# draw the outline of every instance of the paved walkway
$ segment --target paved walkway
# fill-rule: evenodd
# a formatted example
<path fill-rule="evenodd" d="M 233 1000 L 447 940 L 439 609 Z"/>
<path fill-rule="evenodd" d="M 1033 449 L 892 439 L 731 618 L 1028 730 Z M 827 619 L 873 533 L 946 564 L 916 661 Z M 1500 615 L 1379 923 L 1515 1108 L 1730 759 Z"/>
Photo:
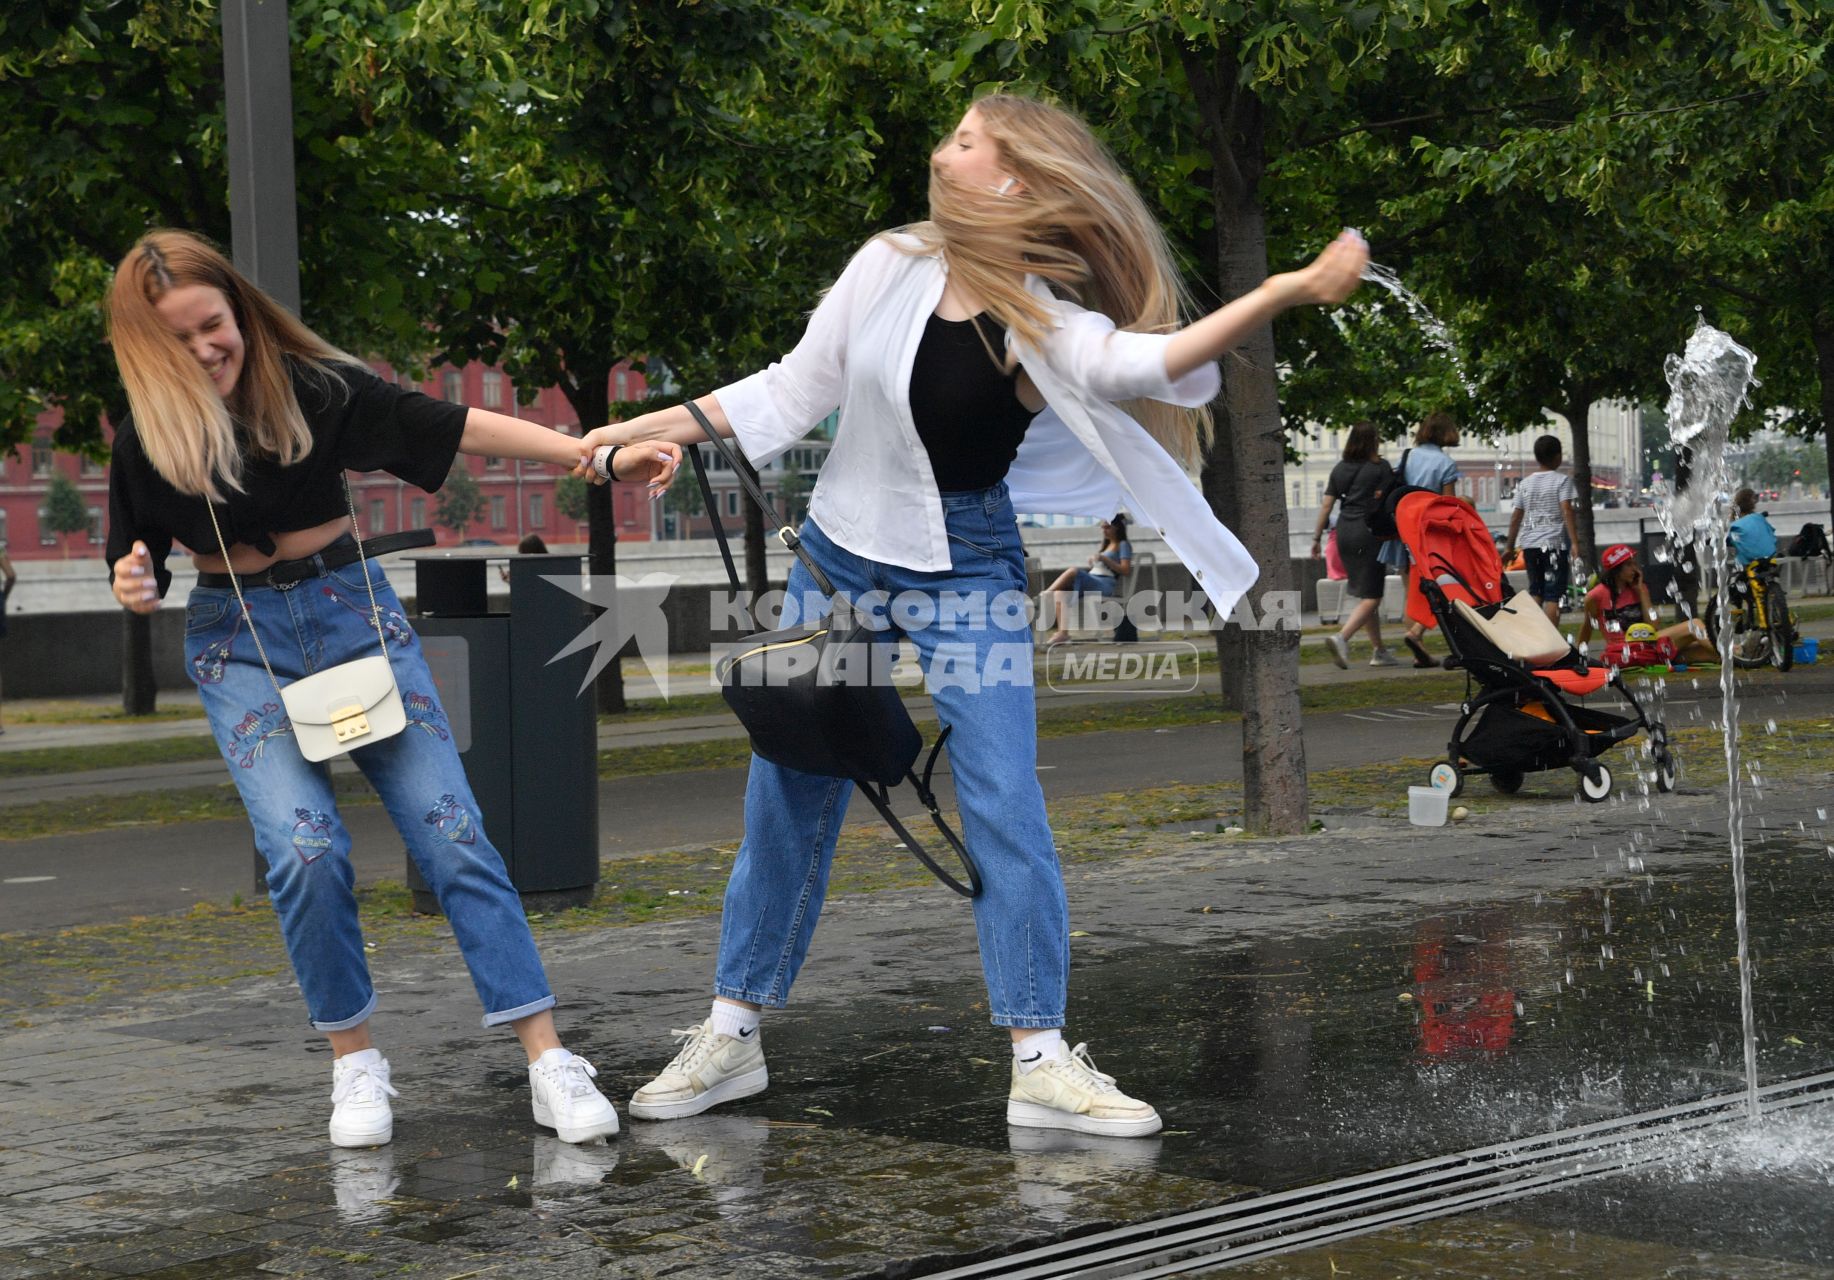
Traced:
<path fill-rule="evenodd" d="M 1165 831 L 1124 857 L 1071 866 L 1074 1037 L 1168 1117 L 1159 1138 L 1123 1142 L 1009 1129 L 1002 1123 L 1007 1051 L 987 1021 L 969 910 L 934 887 L 834 899 L 792 1009 L 766 1017 L 771 1091 L 692 1121 L 629 1125 L 608 1146 L 565 1147 L 530 1124 L 521 1061 L 507 1035 L 476 1030 L 477 1005 L 448 934 L 383 934 L 370 959 L 385 1001 L 376 1023 L 400 1089 L 394 1145 L 374 1152 L 333 1151 L 323 1137 L 329 1064 L 322 1040 L 304 1025 L 275 943 L 211 941 L 152 966 L 123 939 L 0 955 L 0 1196 L 0 1278 L 384 1276 L 793 1280 L 914 1274 L 1138 1219 L 1737 1088 L 1737 997 L 1717 794 L 1697 793 L 1578 810 L 1561 798 L 1507 802 L 1479 826 L 1423 830 L 1378 817 L 1308 840 L 1249 842 Z M 1685 1245 L 1685 1273 L 1706 1280 L 1828 1275 L 1804 1260 L 1834 1255 L 1834 1220 L 1700 1152 L 1673 1175 L 1600 1184 L 1548 1223 L 1613 1257 Z M 618 1103 L 672 1052 L 668 1031 L 702 1016 L 717 923 L 705 918 L 599 931 L 538 924 L 564 1030 Z M 1772 1079 L 1829 1067 L 1831 879 L 1818 785 L 1776 778 L 1764 798 L 1765 875 L 1753 883 L 1763 1069 Z M 40 984 L 81 991 L 59 958 L 85 956 L 106 996 L 54 1005 L 29 995 Z M 1565 1245 L 1540 1270 L 1517 1256 L 1511 1276 L 1576 1275 Z M 1442 1275 L 1488 1274 L 1483 1233 Z M 1779 1161 L 1812 1159 L 1817 1144 L 1776 1132 Z M 1288 1275 L 1330 1273 L 1316 1255 Z"/>

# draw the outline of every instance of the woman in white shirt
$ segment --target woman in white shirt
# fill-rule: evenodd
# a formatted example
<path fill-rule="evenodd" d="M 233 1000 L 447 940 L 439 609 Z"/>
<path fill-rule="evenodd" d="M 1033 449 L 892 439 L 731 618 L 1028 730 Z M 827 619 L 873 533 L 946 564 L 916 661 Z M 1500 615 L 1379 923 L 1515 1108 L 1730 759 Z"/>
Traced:
<path fill-rule="evenodd" d="M 1121 170 L 1080 119 L 1035 100 L 999 95 L 979 101 L 931 157 L 931 221 L 869 240 L 818 305 L 798 346 L 775 365 L 696 401 L 719 432 L 735 436 L 753 465 L 764 466 L 838 407 L 840 426 L 799 536 L 842 595 L 898 597 L 895 627 L 917 647 L 948 741 L 964 836 L 985 885 L 974 907 L 993 1024 L 1009 1029 L 1014 1048 L 1008 1123 L 1132 1137 L 1158 1131 L 1161 1118 L 1062 1039 L 1070 946 L 1064 886 L 1037 776 L 1032 648 L 1016 510 L 1103 516 L 1123 506 L 1145 515 L 1225 616 L 1258 574 L 1251 557 L 1216 519 L 1180 464 L 1196 462 L 1220 378 L 1214 360 L 1290 305 L 1343 300 L 1356 287 L 1368 253 L 1359 235 L 1346 231 L 1308 268 L 1281 276 L 1180 330 L 1181 285 L 1159 227 Z M 753 756 L 746 797 L 746 834 L 726 892 L 712 1011 L 659 1076 L 632 1097 L 633 1117 L 672 1120 L 762 1090 L 768 1081 L 758 1030 L 760 1008 L 782 1006 L 809 947 L 851 783 L 785 769 Z M 661 439 L 692 443 L 701 432 L 679 405 L 590 433 L 588 447 Z M 800 563 L 791 568 L 788 599 L 825 608 Z"/>

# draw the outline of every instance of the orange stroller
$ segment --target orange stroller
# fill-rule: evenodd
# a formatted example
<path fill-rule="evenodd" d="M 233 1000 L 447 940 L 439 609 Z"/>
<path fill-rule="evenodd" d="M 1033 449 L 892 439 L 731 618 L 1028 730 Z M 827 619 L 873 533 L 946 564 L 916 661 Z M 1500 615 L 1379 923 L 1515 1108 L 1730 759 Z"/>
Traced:
<path fill-rule="evenodd" d="M 1673 790 L 1677 766 L 1663 722 L 1651 719 L 1615 669 L 1588 660 L 1565 639 L 1526 590 L 1508 597 L 1501 563 L 1490 531 L 1469 503 L 1427 490 L 1408 488 L 1392 491 L 1384 505 L 1410 555 L 1407 613 L 1411 619 L 1442 628 L 1451 653 L 1443 665 L 1467 673 L 1467 691 L 1443 761 L 1431 767 L 1430 784 L 1459 795 L 1467 773 L 1489 773 L 1496 790 L 1509 795 L 1519 789 L 1527 773 L 1571 767 L 1577 776 L 1579 796 L 1592 803 L 1606 800 L 1613 786 L 1612 772 L 1598 756 L 1620 743 L 1647 733 L 1658 789 Z M 1609 687 L 1629 704 L 1629 716 L 1596 710 L 1573 701 Z"/>

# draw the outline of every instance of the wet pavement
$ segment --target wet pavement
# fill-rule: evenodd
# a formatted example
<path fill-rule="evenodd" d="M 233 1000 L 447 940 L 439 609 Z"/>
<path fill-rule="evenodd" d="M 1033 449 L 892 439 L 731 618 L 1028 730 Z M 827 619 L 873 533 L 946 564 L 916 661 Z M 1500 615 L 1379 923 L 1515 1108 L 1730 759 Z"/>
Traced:
<path fill-rule="evenodd" d="M 1706 790 L 1581 807 L 1550 782 L 1545 800 L 1438 830 L 1378 818 L 1303 840 L 1252 842 L 1167 831 L 1152 856 L 1073 868 L 1072 1036 L 1168 1117 L 1160 1138 L 1122 1142 L 1009 1131 L 1002 1120 L 1007 1053 L 987 1020 L 967 910 L 937 890 L 885 892 L 833 901 L 793 1009 L 766 1018 L 771 1091 L 689 1122 L 627 1125 L 609 1146 L 566 1147 L 531 1126 L 520 1056 L 505 1036 L 475 1032 L 476 1005 L 448 938 L 374 958 L 385 1007 L 375 1023 L 400 1089 L 394 1145 L 375 1152 L 335 1152 L 323 1142 L 329 1054 L 303 1022 L 289 981 L 232 976 L 205 993 L 145 991 L 105 1013 L 51 1010 L 44 1024 L 0 1033 L 0 1280 L 39 1275 L 214 1277 L 284 1275 L 820 1277 L 921 1274 L 1075 1233 L 1738 1089 L 1741 1051 L 1723 800 Z M 1246 1275 L 1834 1275 L 1829 1119 L 1813 1114 L 1746 1146 L 1679 1149 L 1677 1163 L 1488 1211 L 1250 1264 Z M 1751 889 L 1761 1073 L 1776 1081 L 1834 1068 L 1834 878 L 1823 781 L 1770 784 L 1754 818 Z M 566 1032 L 619 1103 L 670 1054 L 668 1031 L 702 1017 L 717 925 L 699 920 L 543 938 Z"/>

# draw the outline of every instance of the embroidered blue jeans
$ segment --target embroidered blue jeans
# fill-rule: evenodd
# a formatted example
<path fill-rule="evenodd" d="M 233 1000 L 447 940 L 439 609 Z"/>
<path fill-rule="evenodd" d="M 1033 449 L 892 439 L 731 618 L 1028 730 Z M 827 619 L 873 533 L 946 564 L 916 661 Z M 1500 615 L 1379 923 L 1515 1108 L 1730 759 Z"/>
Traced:
<path fill-rule="evenodd" d="M 305 761 L 231 588 L 196 587 L 187 600 L 185 659 L 266 861 L 268 888 L 313 1027 L 324 1032 L 361 1025 L 377 1006 L 360 931 L 348 832 L 339 815 L 328 764 Z M 410 723 L 403 732 L 350 754 L 375 789 L 452 927 L 491 1026 L 548 1009 L 555 1003 L 517 894 L 508 879 L 502 858 L 487 837 L 416 635 L 379 568 L 369 567 L 389 654 Z M 361 563 L 324 570 L 290 587 L 244 588 L 250 617 L 281 684 L 379 651 Z"/>
<path fill-rule="evenodd" d="M 1023 550 L 1010 498 L 1003 484 L 987 490 L 942 495 L 952 563 L 947 571 L 922 572 L 868 560 L 837 546 L 810 520 L 799 531 L 804 548 L 856 608 L 913 641 L 941 722 L 953 728 L 947 747 L 966 844 L 985 882 L 973 908 L 994 1025 L 1050 1029 L 1064 1024 L 1070 948 L 1065 889 L 1036 768 L 1036 715 Z M 745 836 L 725 893 L 715 995 L 780 1008 L 807 954 L 826 892 L 833 853 L 854 784 L 785 768 L 752 756 L 745 805 Z M 799 560 L 789 572 L 784 627 L 825 614 L 828 606 Z"/>

